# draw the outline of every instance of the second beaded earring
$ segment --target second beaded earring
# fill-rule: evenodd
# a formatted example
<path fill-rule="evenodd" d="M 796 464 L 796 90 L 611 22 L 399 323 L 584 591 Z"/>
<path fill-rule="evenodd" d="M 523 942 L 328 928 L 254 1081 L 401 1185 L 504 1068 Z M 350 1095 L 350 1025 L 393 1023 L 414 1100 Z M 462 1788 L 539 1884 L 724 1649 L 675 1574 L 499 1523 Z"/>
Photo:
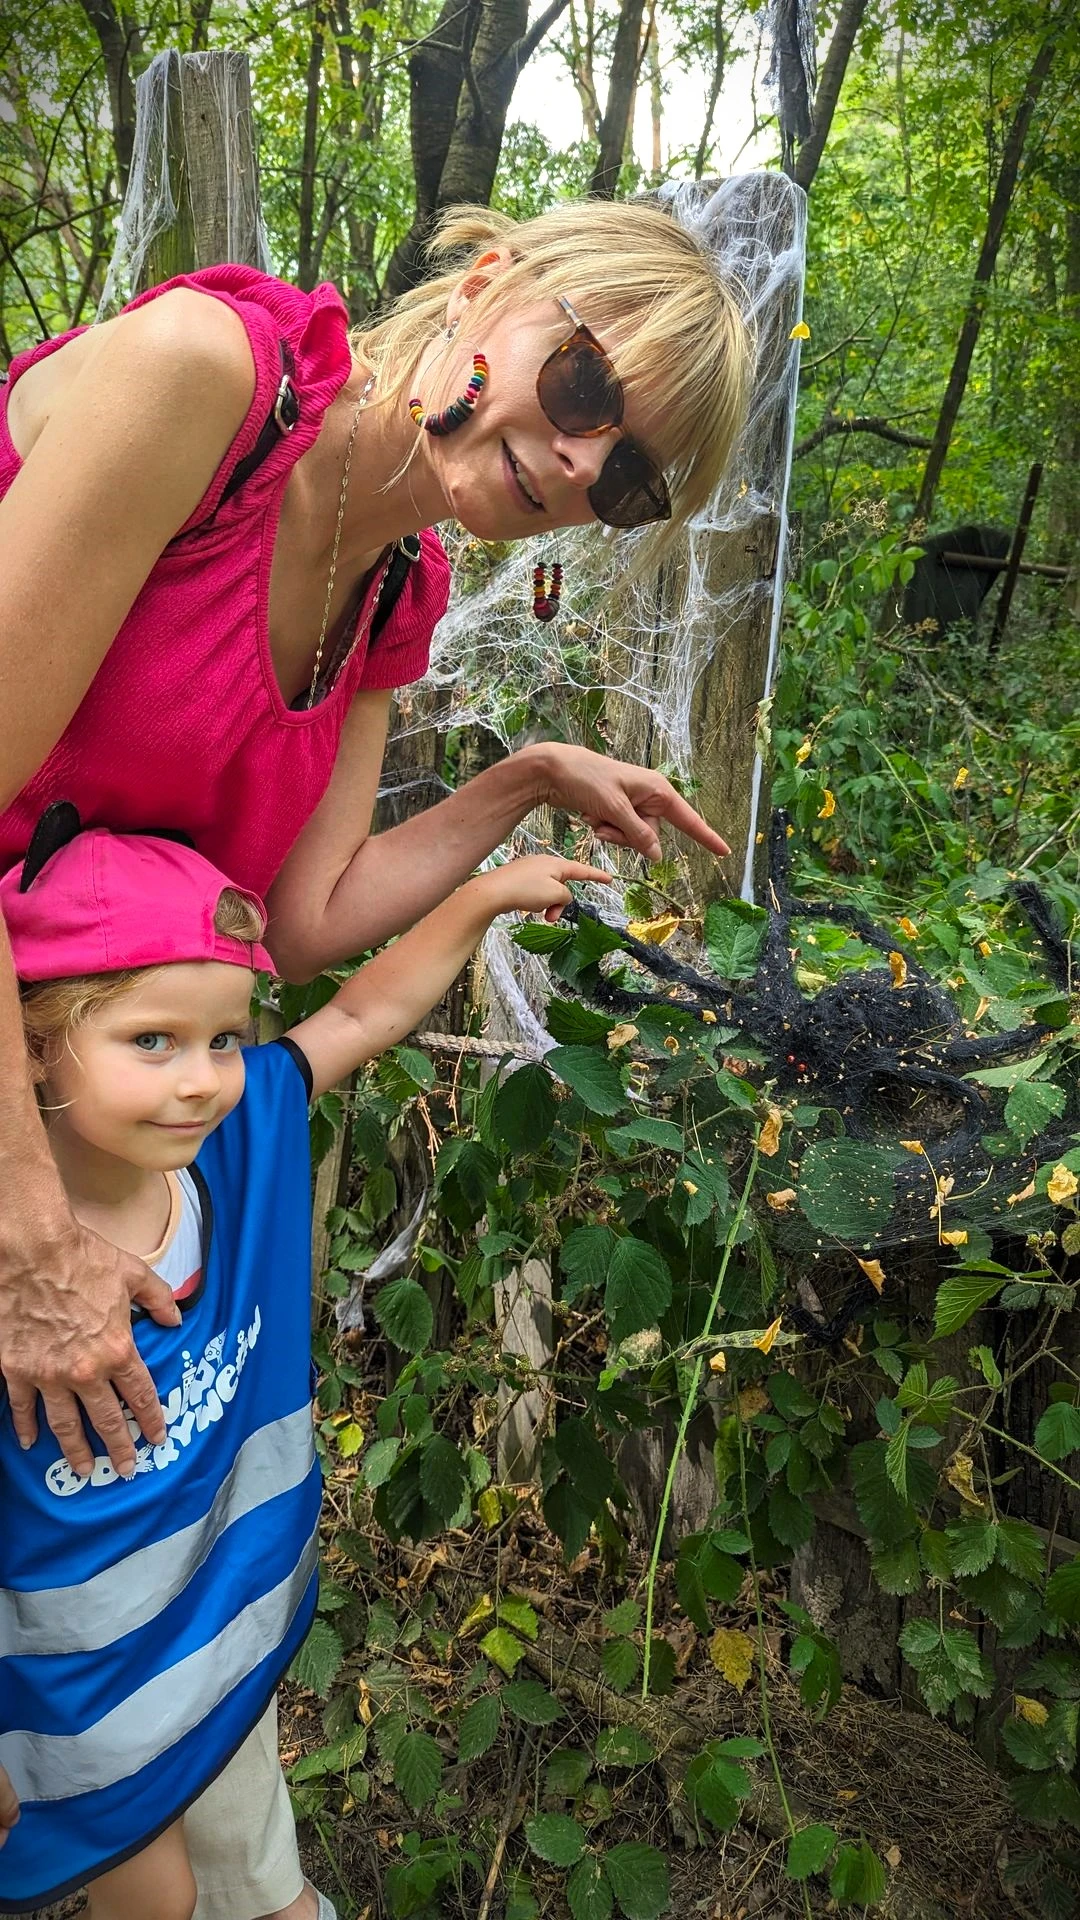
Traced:
<path fill-rule="evenodd" d="M 444 409 L 436 413 L 426 411 L 418 397 L 414 396 L 409 402 L 410 415 L 416 425 L 434 437 L 443 437 L 455 431 L 470 418 L 489 376 L 489 366 L 485 356 L 477 352 L 473 357 L 473 372 L 464 392 Z"/>

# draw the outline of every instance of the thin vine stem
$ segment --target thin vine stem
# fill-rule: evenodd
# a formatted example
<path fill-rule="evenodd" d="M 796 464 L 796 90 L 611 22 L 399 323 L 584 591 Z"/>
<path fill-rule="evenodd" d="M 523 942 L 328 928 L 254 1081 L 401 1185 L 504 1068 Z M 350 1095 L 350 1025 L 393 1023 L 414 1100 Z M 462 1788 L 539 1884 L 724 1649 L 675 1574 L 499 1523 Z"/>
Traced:
<path fill-rule="evenodd" d="M 647 1700 L 651 1663 L 651 1644 L 657 1570 L 677 1469 L 685 1448 L 688 1429 L 696 1404 L 704 1362 L 704 1354 L 700 1354 L 696 1360 L 688 1391 L 685 1395 L 679 1424 L 664 1486 L 646 1580 L 645 1634 L 641 1698 Z M 745 1215 L 759 1161 L 759 1150 L 755 1143 L 744 1186 L 729 1227 L 701 1338 L 708 1338 L 720 1303 L 721 1295 L 736 1237 Z"/>
<path fill-rule="evenodd" d="M 1080 1482 L 1073 1478 L 1058 1466 L 1033 1448 L 1020 1441 L 1006 1431 L 999 1429 L 988 1422 L 982 1422 L 982 1430 L 992 1434 L 1018 1450 L 1030 1456 L 1076 1491 L 1080 1493 Z"/>
<path fill-rule="evenodd" d="M 746 1449 L 742 1419 L 736 1414 L 736 1431 L 739 1451 L 740 1495 L 743 1522 L 749 1543 L 749 1559 L 755 1607 L 758 1686 L 764 1739 L 790 1838 L 795 1838 L 796 1828 L 785 1786 L 772 1732 L 765 1658 L 764 1614 L 761 1601 L 760 1580 L 750 1529 L 746 1479 Z M 803 1879 L 799 1884 L 805 1920 L 813 1920 L 807 1884 Z"/>

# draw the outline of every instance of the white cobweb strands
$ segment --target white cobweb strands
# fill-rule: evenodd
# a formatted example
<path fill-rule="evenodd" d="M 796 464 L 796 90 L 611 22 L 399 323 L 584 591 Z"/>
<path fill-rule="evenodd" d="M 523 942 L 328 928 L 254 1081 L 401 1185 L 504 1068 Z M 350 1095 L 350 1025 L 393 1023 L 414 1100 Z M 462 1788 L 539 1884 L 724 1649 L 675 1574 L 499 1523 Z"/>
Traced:
<path fill-rule="evenodd" d="M 246 55 L 236 51 L 209 51 L 183 55 L 171 50 L 157 54 L 137 80 L 135 138 L 130 173 L 97 318 L 107 318 L 153 278 L 226 261 L 242 262 L 269 272 L 271 263 L 259 205 L 257 173 L 254 158 L 250 83 Z M 157 249 L 172 234 L 180 244 L 172 261 L 166 248 L 158 262 Z"/>
<path fill-rule="evenodd" d="M 560 535 L 556 547 L 565 567 L 561 617 L 550 625 L 538 624 L 531 614 L 531 551 L 487 547 L 458 530 L 449 533 L 455 579 L 450 608 L 436 632 L 429 674 L 399 710 L 397 732 L 410 733 L 429 726 L 481 725 L 510 746 L 538 731 L 574 738 L 582 693 L 611 690 L 649 710 L 656 761 L 687 776 L 692 769 L 691 709 L 695 685 L 714 654 L 745 621 L 748 599 L 774 595 L 773 626 L 778 627 L 779 597 L 772 581 L 741 582 L 714 593 L 707 584 L 707 557 L 716 538 L 737 538 L 758 516 L 783 517 L 794 422 L 799 351 L 788 336 L 801 311 L 806 201 L 782 174 L 736 175 L 718 187 L 705 183 L 672 184 L 661 190 L 660 201 L 703 240 L 740 299 L 757 345 L 749 417 L 728 476 L 684 537 L 685 562 L 672 566 L 663 590 L 650 578 L 628 586 L 626 570 L 639 536 L 576 528 Z M 775 644 L 770 647 L 770 682 L 775 661 Z"/>

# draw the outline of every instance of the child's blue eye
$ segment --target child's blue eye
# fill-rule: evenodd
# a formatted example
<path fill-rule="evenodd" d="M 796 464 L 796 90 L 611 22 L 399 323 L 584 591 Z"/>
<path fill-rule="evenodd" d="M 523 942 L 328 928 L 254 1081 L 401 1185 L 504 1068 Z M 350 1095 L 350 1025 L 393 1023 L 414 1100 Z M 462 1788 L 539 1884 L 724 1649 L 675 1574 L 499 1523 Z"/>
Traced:
<path fill-rule="evenodd" d="M 148 1054 L 160 1054 L 167 1050 L 169 1042 L 169 1035 L 162 1033 L 149 1032 L 135 1036 L 133 1043 L 137 1049 Z"/>
<path fill-rule="evenodd" d="M 240 1035 L 233 1032 L 224 1032 L 214 1036 L 210 1044 L 210 1050 L 225 1053 L 235 1053 L 240 1047 Z"/>

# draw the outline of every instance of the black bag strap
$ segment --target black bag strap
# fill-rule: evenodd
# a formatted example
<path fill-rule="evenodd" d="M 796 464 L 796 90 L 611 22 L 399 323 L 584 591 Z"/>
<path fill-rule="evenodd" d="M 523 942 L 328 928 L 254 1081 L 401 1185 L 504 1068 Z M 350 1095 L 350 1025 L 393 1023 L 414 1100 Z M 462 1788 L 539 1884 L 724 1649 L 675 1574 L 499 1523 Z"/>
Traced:
<path fill-rule="evenodd" d="M 272 408 L 252 449 L 237 465 L 223 489 L 220 504 L 231 497 L 263 463 L 283 436 L 292 432 L 300 418 L 300 401 L 292 381 L 295 370 L 295 362 L 291 347 L 285 339 L 279 339 L 282 372 Z"/>

